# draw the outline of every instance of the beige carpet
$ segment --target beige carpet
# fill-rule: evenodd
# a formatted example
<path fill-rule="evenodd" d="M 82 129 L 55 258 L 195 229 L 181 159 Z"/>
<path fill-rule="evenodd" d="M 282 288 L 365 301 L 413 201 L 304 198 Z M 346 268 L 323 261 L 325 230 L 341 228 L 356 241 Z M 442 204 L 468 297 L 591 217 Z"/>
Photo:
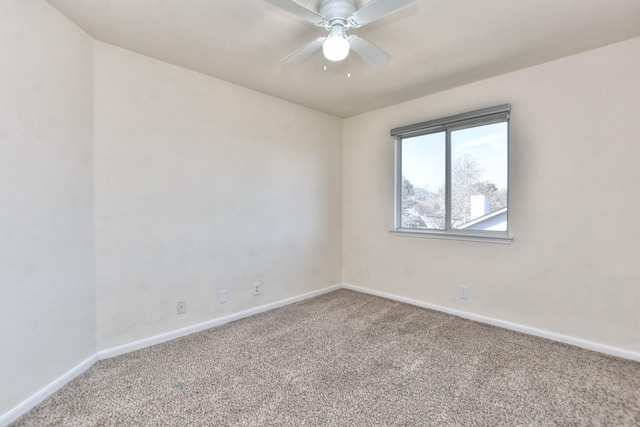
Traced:
<path fill-rule="evenodd" d="M 452 316 L 349 291 L 342 290 L 98 363 L 16 422 L 17 426 L 87 426 L 346 425 L 353 426 L 438 425 L 640 425 L 640 363 L 614 358 L 566 345 L 457 318 Z"/>

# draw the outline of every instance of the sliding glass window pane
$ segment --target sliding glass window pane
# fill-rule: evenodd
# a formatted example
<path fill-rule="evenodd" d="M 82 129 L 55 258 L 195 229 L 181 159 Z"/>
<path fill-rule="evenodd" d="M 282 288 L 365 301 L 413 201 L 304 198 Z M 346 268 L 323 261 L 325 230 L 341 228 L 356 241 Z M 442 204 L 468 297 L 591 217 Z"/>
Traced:
<path fill-rule="evenodd" d="M 474 127 L 451 132 L 451 228 L 475 230 L 507 231 L 508 152 L 507 146 L 508 136 L 508 126 L 506 122 Z"/>
<path fill-rule="evenodd" d="M 401 171 L 402 175 L 401 214 L 401 227 L 419 229 L 445 229 L 445 220 L 446 138 L 445 132 L 405 138 L 401 139 Z"/>

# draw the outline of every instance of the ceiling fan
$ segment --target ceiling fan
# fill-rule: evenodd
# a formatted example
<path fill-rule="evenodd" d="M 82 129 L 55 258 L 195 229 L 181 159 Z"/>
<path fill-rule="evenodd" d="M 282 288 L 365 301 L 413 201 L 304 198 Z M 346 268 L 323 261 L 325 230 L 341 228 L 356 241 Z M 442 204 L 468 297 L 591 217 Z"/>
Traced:
<path fill-rule="evenodd" d="M 357 35 L 351 35 L 347 36 L 346 31 L 350 28 L 358 28 L 385 16 L 413 3 L 418 0 L 374 0 L 358 9 L 355 0 L 321 0 L 317 12 L 293 0 L 265 0 L 271 4 L 293 14 L 319 27 L 324 27 L 328 32 L 327 37 L 318 37 L 298 49 L 280 61 L 283 63 L 291 65 L 297 64 L 317 50 L 322 47 L 325 58 L 335 62 L 344 60 L 348 55 L 350 50 L 354 51 L 364 59 L 376 67 L 384 65 L 389 61 L 390 57 L 380 49 L 365 39 Z"/>

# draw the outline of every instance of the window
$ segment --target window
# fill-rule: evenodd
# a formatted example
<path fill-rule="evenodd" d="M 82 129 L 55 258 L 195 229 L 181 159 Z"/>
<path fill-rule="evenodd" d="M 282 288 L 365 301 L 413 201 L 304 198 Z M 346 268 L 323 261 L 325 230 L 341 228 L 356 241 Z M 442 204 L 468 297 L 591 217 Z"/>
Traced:
<path fill-rule="evenodd" d="M 396 150 L 395 231 L 399 234 L 508 243 L 508 142 L 510 105 L 494 107 L 393 129 L 390 134 L 395 138 Z"/>

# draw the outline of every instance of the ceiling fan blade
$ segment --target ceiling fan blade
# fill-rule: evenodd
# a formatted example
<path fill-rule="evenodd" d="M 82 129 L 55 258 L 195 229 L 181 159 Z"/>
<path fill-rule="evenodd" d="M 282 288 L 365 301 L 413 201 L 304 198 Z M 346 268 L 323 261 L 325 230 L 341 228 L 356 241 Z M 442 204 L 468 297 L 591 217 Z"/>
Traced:
<path fill-rule="evenodd" d="M 294 0 L 266 0 L 266 2 L 271 4 L 279 8 L 295 15 L 305 20 L 315 24 L 325 20 L 315 11 L 299 3 Z"/>
<path fill-rule="evenodd" d="M 348 39 L 350 43 L 350 48 L 364 59 L 376 67 L 382 66 L 388 63 L 390 59 L 390 57 L 380 49 L 365 39 L 356 35 L 351 35 Z"/>
<path fill-rule="evenodd" d="M 416 2 L 418 0 L 374 0 L 357 11 L 351 17 L 350 22 L 352 21 L 356 24 L 352 26 L 357 28 L 381 18 L 402 8 Z"/>
<path fill-rule="evenodd" d="M 281 60 L 282 63 L 289 65 L 294 65 L 300 62 L 317 50 L 321 47 L 324 42 L 326 38 L 324 37 L 319 37 L 304 45 L 286 57 Z"/>

